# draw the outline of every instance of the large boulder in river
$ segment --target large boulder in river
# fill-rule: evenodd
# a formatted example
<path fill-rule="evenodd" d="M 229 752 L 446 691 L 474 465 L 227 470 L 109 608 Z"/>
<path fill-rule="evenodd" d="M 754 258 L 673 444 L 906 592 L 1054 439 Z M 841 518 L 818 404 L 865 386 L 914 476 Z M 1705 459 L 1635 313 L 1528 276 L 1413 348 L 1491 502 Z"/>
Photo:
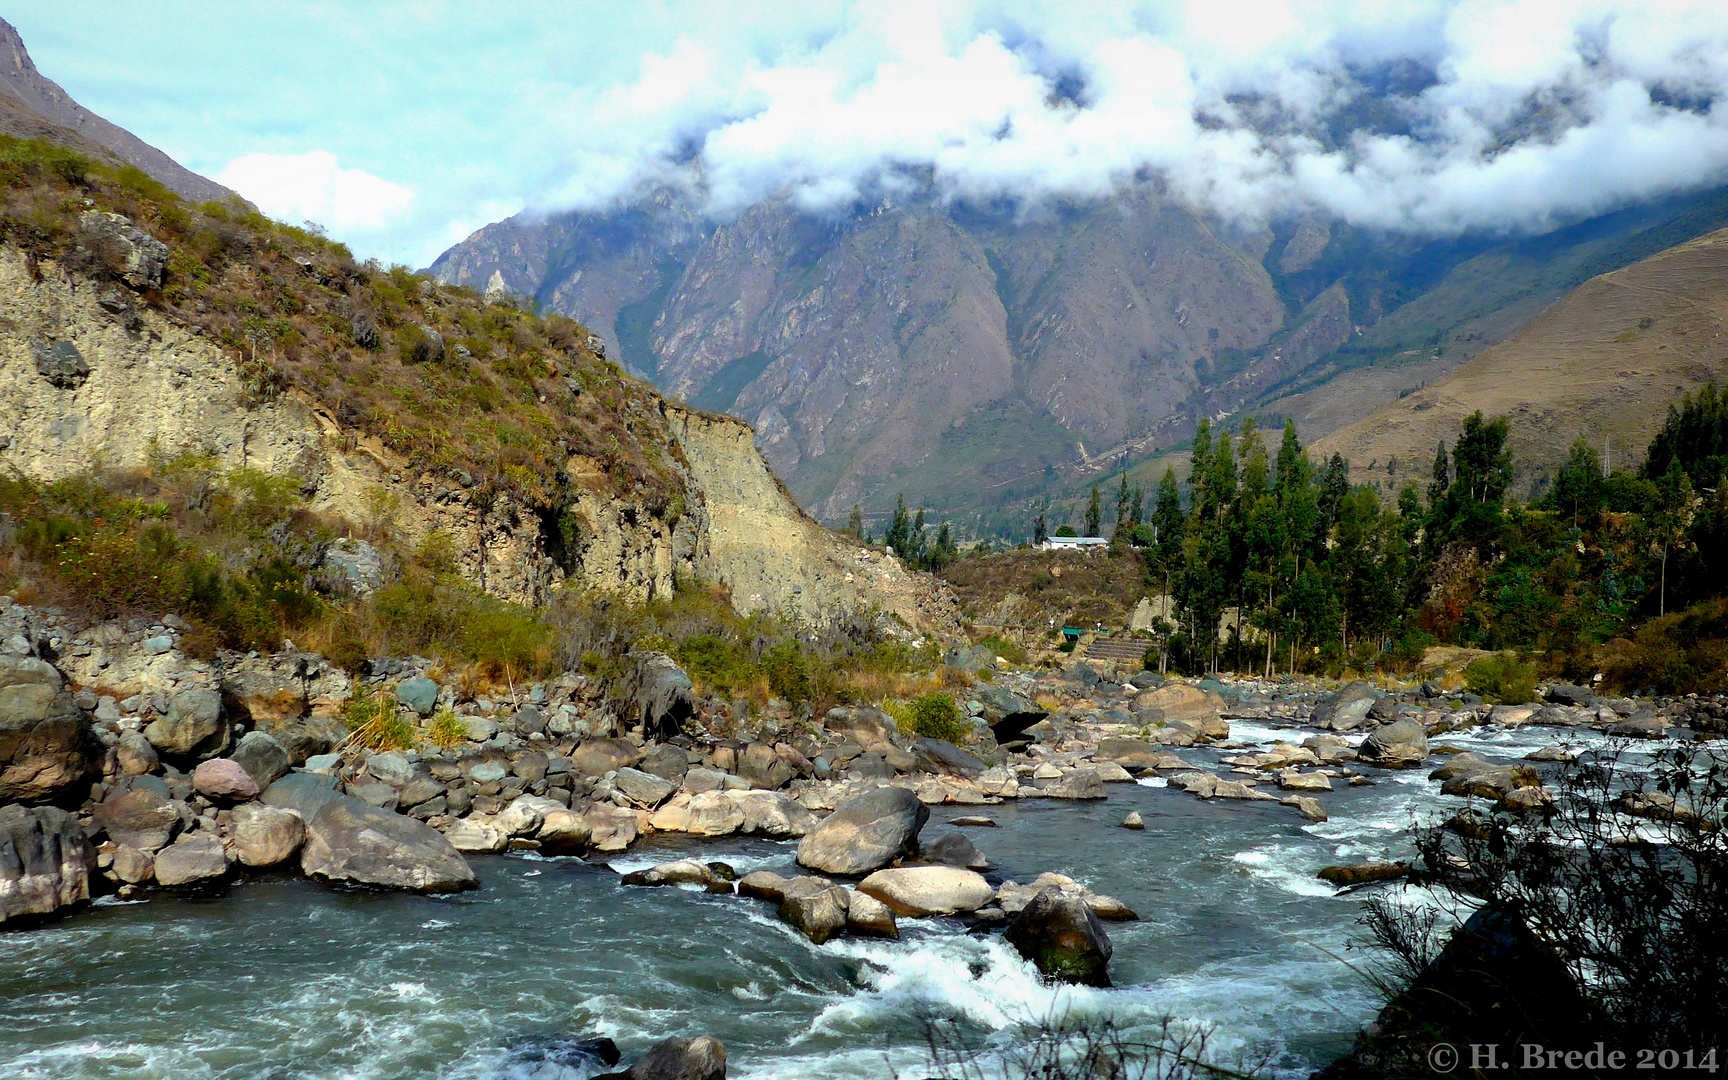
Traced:
<path fill-rule="evenodd" d="M 0 926 L 46 916 L 83 903 L 90 898 L 89 879 L 96 862 L 96 854 L 74 816 L 55 807 L 30 808 L 19 805 L 0 806 Z"/>
<path fill-rule="evenodd" d="M 337 780 L 334 776 L 298 772 L 284 776 L 268 787 L 260 798 L 265 805 L 295 811 L 304 821 L 310 821 L 325 804 L 341 796 L 335 789 Z"/>
<path fill-rule="evenodd" d="M 880 870 L 871 874 L 859 884 L 858 891 L 879 900 L 897 914 L 912 917 L 923 917 L 975 911 L 989 904 L 997 891 L 981 875 L 970 870 L 947 866 L 918 866 Z"/>
<path fill-rule="evenodd" d="M 238 762 L 225 758 L 213 758 L 200 763 L 191 775 L 194 787 L 199 794 L 215 799 L 244 802 L 257 798 L 261 792 L 260 786 L 250 773 Z"/>
<path fill-rule="evenodd" d="M 1186 721 L 1210 737 L 1227 737 L 1227 726 L 1223 730 L 1223 734 L 1217 734 L 1223 700 L 1216 692 L 1184 683 L 1170 683 L 1160 688 L 1139 694 L 1133 702 L 1135 720 L 1141 723 L 1159 725 Z"/>
<path fill-rule="evenodd" d="M 1333 693 L 1322 696 L 1316 704 L 1310 720 L 1314 726 L 1340 731 L 1351 730 L 1369 723 L 1369 713 L 1384 694 L 1370 683 L 1358 680 Z"/>
<path fill-rule="evenodd" d="M 896 723 L 882 710 L 867 706 L 838 706 L 828 711 L 824 718 L 823 727 L 835 738 L 851 742 L 867 750 L 874 746 L 891 742 L 897 731 Z"/>
<path fill-rule="evenodd" d="M 802 839 L 797 854 L 797 864 L 830 874 L 859 875 L 878 870 L 915 850 L 919 833 L 930 813 L 912 790 L 898 787 L 881 787 L 845 800 Z"/>
<path fill-rule="evenodd" d="M 351 797 L 340 796 L 325 803 L 307 823 L 301 865 L 306 875 L 331 882 L 424 892 L 448 892 L 477 887 L 475 875 L 461 854 L 438 831 L 412 818 L 376 808 Z"/>
<path fill-rule="evenodd" d="M 1358 749 L 1358 761 L 1390 768 L 1406 768 L 1418 766 L 1429 756 L 1429 746 L 1423 727 L 1412 719 L 1401 719 L 1376 730 L 1367 737 Z"/>
<path fill-rule="evenodd" d="M 603 1074 L 594 1080 L 724 1080 L 726 1073 L 726 1055 L 723 1045 L 714 1038 L 702 1036 L 692 1039 L 674 1037 L 664 1040 L 624 1072 Z"/>
<path fill-rule="evenodd" d="M 87 715 L 78 707 L 56 668 L 42 660 L 0 655 L 0 803 L 16 802 L 35 803 L 57 799 L 89 774 L 97 746 Z"/>
<path fill-rule="evenodd" d="M 136 777 L 116 785 L 95 809 L 92 819 L 116 844 L 146 853 L 162 849 L 191 819 L 190 809 L 186 803 L 171 799 L 166 783 L 157 777 Z"/>
<path fill-rule="evenodd" d="M 1107 933 L 1083 898 L 1055 887 L 1047 887 L 1036 894 L 1010 923 L 1004 935 L 1005 939 L 1046 978 L 1069 983 L 1099 987 L 1111 987 L 1107 968 L 1113 949 Z"/>
<path fill-rule="evenodd" d="M 815 944 L 821 944 L 847 925 L 850 891 L 823 878 L 799 877 L 785 883 L 780 901 L 779 914 L 782 920 L 799 929 Z"/>
<path fill-rule="evenodd" d="M 289 810 L 249 803 L 236 807 L 233 812 L 233 851 L 239 862 L 247 866 L 258 868 L 275 866 L 285 862 L 299 850 L 304 838 L 304 824 L 299 815 Z"/>
<path fill-rule="evenodd" d="M 918 769 L 929 772 L 950 774 L 971 779 L 980 775 L 989 767 L 988 763 L 947 741 L 930 737 L 920 737 L 914 741 L 910 749 Z"/>
<path fill-rule="evenodd" d="M 994 738 L 1000 745 L 1025 739 L 1027 730 L 1047 717 L 1049 712 L 1032 700 L 990 683 L 979 683 L 971 688 L 968 694 L 981 705 L 980 715 L 990 727 Z"/>
<path fill-rule="evenodd" d="M 229 758 L 239 764 L 253 779 L 260 790 L 266 789 L 289 771 L 289 755 L 287 750 L 276 738 L 262 731 L 251 731 L 241 738 Z"/>
<path fill-rule="evenodd" d="M 213 834 L 202 832 L 183 837 L 155 854 L 154 867 L 157 883 L 166 887 L 194 885 L 221 879 L 227 874 L 230 864 L 220 840 Z"/>

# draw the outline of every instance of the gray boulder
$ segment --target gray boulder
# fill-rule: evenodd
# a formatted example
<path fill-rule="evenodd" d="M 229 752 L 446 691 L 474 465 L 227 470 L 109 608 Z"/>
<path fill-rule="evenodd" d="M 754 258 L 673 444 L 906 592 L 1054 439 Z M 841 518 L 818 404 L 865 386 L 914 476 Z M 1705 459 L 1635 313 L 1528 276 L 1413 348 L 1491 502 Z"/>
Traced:
<path fill-rule="evenodd" d="M 167 845 L 189 820 L 189 807 L 170 798 L 165 784 L 155 777 L 139 777 L 132 782 L 117 785 L 96 808 L 93 814 L 94 821 L 115 843 L 146 853 L 154 852 Z"/>
<path fill-rule="evenodd" d="M 158 754 L 140 731 L 124 731 L 116 746 L 116 760 L 123 775 L 147 775 L 156 772 L 160 766 Z"/>
<path fill-rule="evenodd" d="M 364 540 L 344 539 L 334 540 L 327 548 L 322 561 L 322 566 L 358 596 L 367 596 L 382 584 L 384 573 L 383 560 L 375 548 Z"/>
<path fill-rule="evenodd" d="M 65 688 L 58 670 L 43 660 L 27 657 L 0 656 L 0 802 L 38 803 L 54 799 L 89 775 L 97 745 L 88 717 Z"/>
<path fill-rule="evenodd" d="M 340 797 L 334 776 L 300 772 L 283 776 L 264 791 L 260 800 L 264 805 L 293 811 L 306 821 L 310 821 L 325 804 Z"/>
<path fill-rule="evenodd" d="M 1595 702 L 1595 695 L 1591 690 L 1585 687 L 1572 684 L 1552 684 L 1543 693 L 1544 700 L 1553 704 L 1577 707 L 1589 706 Z"/>
<path fill-rule="evenodd" d="M 798 865 L 831 874 L 862 875 L 878 870 L 915 850 L 919 833 L 930 813 L 910 789 L 886 786 L 847 799 L 803 838 L 797 852 Z"/>
<path fill-rule="evenodd" d="M 396 691 L 396 700 L 423 717 L 431 715 L 437 704 L 439 685 L 432 680 L 423 676 L 418 676 L 401 682 Z"/>
<path fill-rule="evenodd" d="M 958 832 L 950 832 L 923 846 L 921 851 L 922 857 L 931 862 L 948 866 L 980 871 L 989 869 L 989 862 L 967 837 Z"/>
<path fill-rule="evenodd" d="M 337 797 L 328 801 L 307 822 L 300 866 L 306 875 L 330 882 L 423 892 L 449 892 L 478 887 L 474 873 L 460 853 L 438 831 L 415 819 L 376 808 L 353 798 Z"/>
<path fill-rule="evenodd" d="M 846 926 L 849 907 L 849 891 L 845 888 L 820 878 L 800 877 L 786 883 L 779 907 L 779 918 L 802 931 L 814 944 L 821 944 Z"/>
<path fill-rule="evenodd" d="M 608 738 L 585 739 L 571 754 L 572 769 L 582 776 L 600 776 L 607 772 L 634 765 L 642 755 L 634 744 L 625 740 Z"/>
<path fill-rule="evenodd" d="M 910 748 L 919 769 L 930 772 L 951 774 L 968 778 L 976 778 L 989 767 L 987 763 L 947 741 L 928 737 L 920 737 L 914 741 Z"/>
<path fill-rule="evenodd" d="M 259 868 L 275 866 L 285 862 L 299 850 L 304 838 L 304 824 L 298 814 L 289 810 L 255 804 L 244 804 L 234 809 L 233 851 L 239 862 L 247 866 Z"/>
<path fill-rule="evenodd" d="M 229 869 L 229 862 L 219 839 L 211 833 L 199 833 L 182 837 L 173 844 L 156 853 L 154 866 L 157 884 L 167 887 L 190 885 L 216 880 L 225 876 Z"/>
<path fill-rule="evenodd" d="M 143 734 L 159 752 L 175 757 L 200 760 L 220 754 L 228 746 L 229 726 L 223 718 L 220 692 L 209 687 L 180 691 L 170 699 L 167 714 L 146 727 Z"/>
<path fill-rule="evenodd" d="M 1385 695 L 1371 684 L 1363 681 L 1355 681 L 1333 693 L 1321 697 L 1314 709 L 1311 720 L 1315 726 L 1340 731 L 1351 730 L 1366 723 L 1376 700 Z"/>
<path fill-rule="evenodd" d="M 1367 737 L 1358 749 L 1358 760 L 1364 762 L 1390 768 L 1404 768 L 1418 766 L 1429 756 L 1429 746 L 1423 727 L 1411 719 L 1402 719 L 1377 729 Z"/>
<path fill-rule="evenodd" d="M 1109 988 L 1108 963 L 1114 949 L 1102 924 L 1082 897 L 1052 886 L 1043 889 L 1016 915 L 1004 934 L 1004 939 L 1048 979 L 1069 983 Z"/>
<path fill-rule="evenodd" d="M 617 769 L 613 779 L 614 788 L 633 802 L 647 809 L 653 809 L 669 798 L 676 789 L 674 784 L 666 780 L 630 767 Z"/>
<path fill-rule="evenodd" d="M 96 854 L 74 816 L 55 807 L 30 808 L 19 805 L 0 806 L 0 926 L 43 917 L 82 904 L 90 898 L 89 879 L 96 862 Z"/>
<path fill-rule="evenodd" d="M 990 683 L 979 683 L 968 692 L 983 706 L 980 715 L 990 727 L 993 735 L 998 743 L 1014 742 L 1024 738 L 1028 729 L 1048 716 L 1049 712 L 1029 699 Z"/>
<path fill-rule="evenodd" d="M 242 737 L 230 755 L 253 779 L 261 790 L 268 788 L 288 772 L 289 756 L 285 747 L 271 735 L 260 731 L 252 731 Z"/>
<path fill-rule="evenodd" d="M 724 1080 L 726 1073 L 726 1054 L 721 1042 L 710 1037 L 703 1036 L 692 1039 L 674 1037 L 666 1039 L 624 1072 L 603 1074 L 594 1080 Z"/>
<path fill-rule="evenodd" d="M 395 788 L 402 788 L 415 778 L 415 767 L 402 752 L 395 751 L 372 754 L 367 760 L 366 769 L 371 776 L 383 783 Z"/>

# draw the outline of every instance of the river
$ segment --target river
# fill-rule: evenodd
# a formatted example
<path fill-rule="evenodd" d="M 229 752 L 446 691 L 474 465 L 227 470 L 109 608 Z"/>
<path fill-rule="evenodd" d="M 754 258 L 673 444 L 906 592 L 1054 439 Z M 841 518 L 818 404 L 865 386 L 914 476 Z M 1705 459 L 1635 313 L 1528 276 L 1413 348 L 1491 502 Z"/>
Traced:
<path fill-rule="evenodd" d="M 525 854 L 474 859 L 482 889 L 448 898 L 337 892 L 288 874 L 237 883 L 220 896 L 108 902 L 44 928 L 0 935 L 0 1074 L 30 1080 L 256 1080 L 580 1080 L 602 1070 L 569 1051 L 568 1040 L 600 1034 L 617 1040 L 627 1062 L 667 1035 L 713 1034 L 727 1046 L 731 1077 L 794 1080 L 922 1075 L 924 1016 L 956 1018 L 969 1040 L 1011 1048 L 1029 1025 L 1058 1013 L 1148 1032 L 1164 1016 L 1208 1029 L 1216 1061 L 1268 1061 L 1267 1075 L 1299 1078 L 1344 1050 L 1381 1002 L 1362 972 L 1360 894 L 1338 894 L 1312 876 L 1321 865 L 1407 856 L 1409 825 L 1462 805 L 1419 771 L 1364 770 L 1378 782 L 1321 796 L 1332 820 L 1315 825 L 1280 804 L 1206 801 L 1148 783 L 1111 785 L 1107 802 L 1024 800 L 982 809 L 1002 826 L 965 830 L 1003 875 L 1022 881 L 1052 869 L 1129 903 L 1141 920 L 1111 924 L 1113 990 L 1050 988 L 997 937 L 972 936 L 950 920 L 902 921 L 902 940 L 837 939 L 815 947 L 758 901 L 669 888 L 623 888 L 616 873 L 688 854 L 790 874 L 795 844 L 745 840 L 652 842 L 606 864 Z M 1593 732 L 1477 729 L 1436 739 L 1505 762 L 1553 742 L 1601 743 Z M 1231 738 L 1252 745 L 1311 734 L 1236 722 Z M 946 832 L 946 820 L 981 808 L 934 807 L 926 838 Z M 1143 833 L 1119 828 L 1128 810 L 1143 814 Z M 1216 763 L 1213 749 L 1182 751 L 1195 764 Z"/>

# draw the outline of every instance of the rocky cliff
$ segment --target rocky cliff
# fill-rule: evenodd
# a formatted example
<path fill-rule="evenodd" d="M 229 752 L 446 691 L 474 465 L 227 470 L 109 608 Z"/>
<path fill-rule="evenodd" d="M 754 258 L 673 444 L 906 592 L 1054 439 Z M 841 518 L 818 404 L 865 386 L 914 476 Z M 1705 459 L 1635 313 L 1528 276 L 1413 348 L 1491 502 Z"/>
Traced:
<path fill-rule="evenodd" d="M 188 455 L 202 455 L 222 470 L 246 468 L 296 477 L 312 509 L 355 522 L 370 513 L 388 513 L 390 531 L 410 547 L 435 529 L 453 537 L 462 572 L 495 596 L 537 604 L 565 585 L 610 592 L 639 601 L 670 595 L 680 577 L 727 583 L 741 610 L 777 610 L 809 625 L 885 611 L 914 626 L 934 626 L 933 615 L 952 621 L 952 612 L 927 600 L 936 588 L 887 559 L 853 546 L 815 525 L 790 501 L 755 449 L 749 427 L 733 419 L 681 409 L 649 393 L 657 429 L 671 434 L 664 458 L 684 509 L 676 517 L 657 509 L 648 498 L 608 491 L 593 451 L 574 446 L 563 467 L 573 489 L 560 508 L 566 536 L 540 505 L 509 491 L 482 492 L 411 463 L 381 440 L 342 422 L 342 393 L 321 397 L 296 388 L 263 397 L 237 357 L 201 333 L 133 300 L 112 283 L 7 246 L 0 252 L 0 464 L 25 476 L 51 481 L 94 470 L 146 470 Z"/>

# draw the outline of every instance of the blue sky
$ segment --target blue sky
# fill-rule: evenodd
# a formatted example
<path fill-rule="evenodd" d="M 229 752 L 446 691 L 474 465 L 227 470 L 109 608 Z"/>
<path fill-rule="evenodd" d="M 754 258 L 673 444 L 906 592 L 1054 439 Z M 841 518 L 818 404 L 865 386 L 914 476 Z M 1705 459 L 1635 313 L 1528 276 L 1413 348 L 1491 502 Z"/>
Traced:
<path fill-rule="evenodd" d="M 474 228 L 523 209 L 606 208 L 662 183 L 690 187 L 718 217 L 782 190 L 815 212 L 920 182 L 952 195 L 1037 199 L 1100 197 L 1137 172 L 1161 175 L 1175 195 L 1231 220 L 1314 210 L 1366 224 L 1438 234 L 1478 228 L 1533 231 L 1642 198 L 1728 181 L 1728 39 L 1728 5 L 1716 0 L 1177 0 L 1017 0 L 828 0 L 674 3 L 132 3 L 32 0 L 0 12 L 19 29 L 40 69 L 88 106 L 287 220 L 316 219 L 363 255 L 422 266 Z M 1339 130 L 1366 86 L 1393 69 L 1426 74 L 1390 104 L 1398 123 L 1369 130 Z"/>

